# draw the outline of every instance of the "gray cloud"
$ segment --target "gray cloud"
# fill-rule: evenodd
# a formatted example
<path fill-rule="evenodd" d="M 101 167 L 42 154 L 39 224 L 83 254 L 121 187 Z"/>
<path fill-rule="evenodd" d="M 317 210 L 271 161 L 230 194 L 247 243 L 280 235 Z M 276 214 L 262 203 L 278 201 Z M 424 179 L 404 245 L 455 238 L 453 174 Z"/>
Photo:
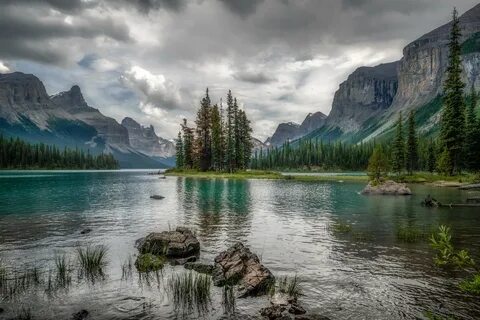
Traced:
<path fill-rule="evenodd" d="M 263 72 L 262 72 L 241 71 L 237 72 L 236 72 L 233 76 L 236 80 L 253 83 L 258 84 L 263 84 L 272 82 L 276 80 L 274 77 L 270 76 Z"/>
<path fill-rule="evenodd" d="M 301 122 L 307 113 L 316 111 L 329 112 L 334 92 L 350 72 L 362 65 L 373 65 L 400 59 L 403 47 L 416 38 L 449 20 L 453 4 L 450 0 L 196 0 L 2 0 L 0 4 L 0 64 L 10 69 L 34 73 L 47 81 L 46 86 L 55 90 L 64 82 L 79 83 L 91 102 L 108 115 L 120 119 L 125 116 L 138 117 L 142 123 L 153 123 L 160 134 L 173 138 L 183 116 L 193 120 L 198 102 L 206 87 L 210 88 L 212 97 L 224 96 L 228 89 L 232 89 L 252 118 L 255 132 L 262 139 L 269 135 L 280 121 Z M 454 0 L 455 4 L 461 13 L 477 4 L 476 0 Z"/>

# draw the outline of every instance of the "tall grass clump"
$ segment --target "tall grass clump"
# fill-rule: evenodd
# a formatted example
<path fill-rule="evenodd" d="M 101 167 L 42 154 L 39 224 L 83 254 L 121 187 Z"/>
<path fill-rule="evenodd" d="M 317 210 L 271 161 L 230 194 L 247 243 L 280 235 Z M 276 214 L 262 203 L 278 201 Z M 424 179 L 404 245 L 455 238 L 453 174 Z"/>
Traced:
<path fill-rule="evenodd" d="M 107 264 L 107 254 L 108 250 L 106 246 L 102 245 L 98 245 L 93 247 L 88 245 L 86 248 L 78 247 L 77 250 L 77 256 L 80 267 L 80 275 L 88 278 L 89 279 L 94 280 L 98 277 L 104 277 L 104 269 Z"/>
<path fill-rule="evenodd" d="M 294 298 L 298 298 L 299 295 L 301 295 L 301 289 L 299 280 L 296 274 L 294 277 L 290 277 L 286 276 L 282 278 L 278 281 L 278 289 L 280 293 L 286 294 L 290 297 Z"/>
<path fill-rule="evenodd" d="M 56 280 L 56 284 L 60 287 L 64 288 L 69 286 L 71 282 L 70 269 L 70 263 L 66 255 L 62 254 L 63 255 L 59 255 L 55 256 L 55 260 Z"/>
<path fill-rule="evenodd" d="M 236 305 L 236 300 L 235 295 L 234 286 L 230 285 L 225 285 L 224 287 L 223 285 L 222 303 L 224 311 L 224 313 L 229 314 L 233 314 L 235 313 Z"/>
<path fill-rule="evenodd" d="M 211 287 L 212 283 L 211 276 L 192 272 L 188 272 L 175 275 L 175 273 L 170 280 L 169 285 L 170 291 L 173 297 L 173 302 L 176 310 L 190 310 L 196 309 L 198 313 L 204 313 L 208 311 L 208 307 L 211 301 Z"/>
<path fill-rule="evenodd" d="M 132 277 L 133 263 L 132 258 L 130 255 L 124 262 L 121 267 L 122 271 L 122 280 L 127 280 L 131 278 Z"/>

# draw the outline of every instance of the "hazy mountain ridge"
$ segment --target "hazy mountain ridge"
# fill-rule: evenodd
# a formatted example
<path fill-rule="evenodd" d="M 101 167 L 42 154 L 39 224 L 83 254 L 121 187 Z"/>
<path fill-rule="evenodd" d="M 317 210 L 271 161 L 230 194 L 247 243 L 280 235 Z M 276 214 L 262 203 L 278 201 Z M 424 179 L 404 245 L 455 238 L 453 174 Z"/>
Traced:
<path fill-rule="evenodd" d="M 98 109 L 88 106 L 78 86 L 74 86 L 69 90 L 52 96 L 48 95 L 43 84 L 36 76 L 19 72 L 0 74 L 0 128 L 2 133 L 7 136 L 18 136 L 28 141 L 49 143 L 64 146 L 87 148 L 95 153 L 104 152 L 112 152 L 119 161 L 122 167 L 165 167 L 165 165 L 155 157 L 171 157 L 171 145 L 163 148 L 170 153 L 165 155 L 161 153 L 162 147 L 160 146 L 159 153 L 152 157 L 133 147 L 130 143 L 128 130 L 114 119 L 103 115 Z M 162 138 L 163 145 L 168 144 Z"/>

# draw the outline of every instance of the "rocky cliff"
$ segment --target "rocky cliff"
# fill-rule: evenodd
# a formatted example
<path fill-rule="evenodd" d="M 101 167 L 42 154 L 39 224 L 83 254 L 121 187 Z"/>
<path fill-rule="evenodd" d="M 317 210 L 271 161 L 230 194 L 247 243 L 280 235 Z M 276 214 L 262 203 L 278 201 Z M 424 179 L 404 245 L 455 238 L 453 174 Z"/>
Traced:
<path fill-rule="evenodd" d="M 380 114 L 390 107 L 397 92 L 398 84 L 397 68 L 398 62 L 394 62 L 371 67 L 360 67 L 351 74 L 346 81 L 341 84 L 334 97 L 331 111 L 326 122 L 330 126 L 337 127 L 345 133 L 352 132 L 360 130 L 365 121 L 374 116 Z"/>
<path fill-rule="evenodd" d="M 300 125 L 296 123 L 292 122 L 284 123 L 279 124 L 276 130 L 272 136 L 265 141 L 265 144 L 275 146 L 281 145 L 288 140 L 292 141 L 296 139 L 300 138 L 313 131 L 323 126 L 325 123 L 327 116 L 321 112 L 317 112 L 315 113 L 309 113 L 304 120 Z"/>
<path fill-rule="evenodd" d="M 127 117 L 122 120 L 121 125 L 126 128 L 128 132 L 130 145 L 134 148 L 138 150 L 147 155 L 157 157 L 170 157 L 175 155 L 175 148 L 174 143 L 168 140 L 158 137 L 156 134 L 153 126 L 144 127 L 130 117 Z"/>

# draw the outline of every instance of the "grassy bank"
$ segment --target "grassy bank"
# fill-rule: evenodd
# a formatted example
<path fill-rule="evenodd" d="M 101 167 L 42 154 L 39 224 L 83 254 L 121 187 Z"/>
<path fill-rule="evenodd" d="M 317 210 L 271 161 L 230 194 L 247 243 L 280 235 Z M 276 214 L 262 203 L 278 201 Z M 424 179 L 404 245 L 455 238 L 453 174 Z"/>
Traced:
<path fill-rule="evenodd" d="M 236 179 L 267 179 L 284 180 L 307 181 L 337 181 L 341 180 L 356 181 L 368 181 L 368 176 L 346 175 L 325 176 L 309 175 L 283 175 L 279 172 L 258 170 L 240 171 L 232 173 L 207 171 L 209 172 L 202 172 L 195 170 L 185 170 L 169 169 L 164 174 L 168 176 L 179 176 L 188 177 L 205 178 Z"/>
<path fill-rule="evenodd" d="M 448 186 L 449 185 L 459 184 L 463 184 L 478 183 L 480 179 L 479 174 L 471 174 L 467 173 L 460 175 L 452 176 L 448 176 L 431 173 L 425 172 L 421 172 L 411 175 L 392 176 L 392 179 L 399 182 L 412 183 L 429 183 Z"/>

